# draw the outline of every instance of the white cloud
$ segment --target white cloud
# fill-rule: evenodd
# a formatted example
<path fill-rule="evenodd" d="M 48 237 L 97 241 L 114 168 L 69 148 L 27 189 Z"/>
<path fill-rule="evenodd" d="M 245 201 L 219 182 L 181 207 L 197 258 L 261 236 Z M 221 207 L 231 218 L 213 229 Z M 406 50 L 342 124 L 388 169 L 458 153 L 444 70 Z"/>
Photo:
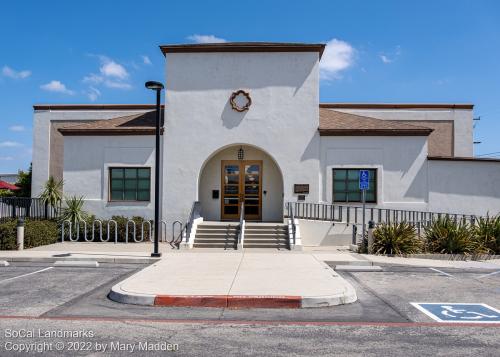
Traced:
<path fill-rule="evenodd" d="M 0 156 L 0 160 L 5 161 L 13 161 L 14 159 L 14 157 L 10 156 Z"/>
<path fill-rule="evenodd" d="M 217 37 L 213 35 L 204 35 L 194 34 L 187 37 L 187 39 L 197 43 L 222 43 L 227 42 L 225 39 Z"/>
<path fill-rule="evenodd" d="M 383 53 L 379 55 L 379 57 L 384 64 L 388 64 L 392 63 L 397 60 L 397 59 L 401 54 L 401 48 L 398 44 L 398 46 L 396 46 L 395 50 L 391 51 L 388 53 Z"/>
<path fill-rule="evenodd" d="M 89 83 L 98 84 L 103 82 L 104 80 L 104 78 L 94 73 L 90 73 L 89 75 L 84 77 L 82 81 L 85 83 Z"/>
<path fill-rule="evenodd" d="M 347 69 L 353 65 L 354 61 L 355 49 L 348 43 L 344 41 L 336 39 L 328 41 L 320 63 L 320 74 L 322 79 L 329 80 L 339 78 L 341 72 Z"/>
<path fill-rule="evenodd" d="M 101 94 L 101 92 L 96 88 L 91 86 L 85 93 L 88 96 L 89 100 L 93 102 L 96 101 Z"/>
<path fill-rule="evenodd" d="M 0 147 L 3 148 L 10 148 L 21 147 L 22 145 L 21 143 L 13 141 L 2 141 L 4 142 L 0 142 Z"/>
<path fill-rule="evenodd" d="M 147 65 L 152 65 L 152 63 L 149 57 L 145 55 L 143 55 L 141 56 L 144 64 Z"/>
<path fill-rule="evenodd" d="M 120 89 L 130 89 L 132 88 L 131 84 L 130 84 L 126 82 L 110 80 L 105 80 L 104 83 L 105 86 L 109 88 Z"/>
<path fill-rule="evenodd" d="M 40 88 L 47 91 L 61 93 L 71 95 L 75 94 L 73 93 L 75 92 L 67 88 L 64 84 L 57 80 L 52 80 L 52 81 L 46 84 L 40 86 Z"/>
<path fill-rule="evenodd" d="M 27 70 L 17 71 L 7 66 L 4 66 L 2 69 L 2 73 L 4 76 L 16 79 L 24 79 L 30 76 L 31 75 L 31 71 Z"/>
<path fill-rule="evenodd" d="M 100 90 L 95 86 L 103 85 L 106 87 L 116 89 L 129 89 L 133 86 L 126 80 L 129 78 L 129 74 L 126 68 L 120 64 L 106 56 L 100 55 L 89 55 L 93 57 L 98 57 L 101 63 L 99 70 L 101 74 L 91 73 L 83 78 L 82 82 L 91 85 L 85 93 L 91 101 L 95 101 L 101 94 Z M 144 63 L 147 60 L 143 59 Z M 145 57 L 149 60 L 146 56 L 142 56 Z"/>
<path fill-rule="evenodd" d="M 25 130 L 25 127 L 22 125 L 13 125 L 9 127 L 9 130 L 15 132 L 21 132 Z"/>
<path fill-rule="evenodd" d="M 101 66 L 100 69 L 101 74 L 107 77 L 111 77 L 116 78 L 123 80 L 127 78 L 129 75 L 125 67 L 120 64 L 119 64 L 112 60 L 108 59 L 106 59 Z"/>
<path fill-rule="evenodd" d="M 388 63 L 392 63 L 393 61 L 394 60 L 390 59 L 385 55 L 380 55 L 380 60 L 381 58 L 382 62 L 388 64 Z"/>

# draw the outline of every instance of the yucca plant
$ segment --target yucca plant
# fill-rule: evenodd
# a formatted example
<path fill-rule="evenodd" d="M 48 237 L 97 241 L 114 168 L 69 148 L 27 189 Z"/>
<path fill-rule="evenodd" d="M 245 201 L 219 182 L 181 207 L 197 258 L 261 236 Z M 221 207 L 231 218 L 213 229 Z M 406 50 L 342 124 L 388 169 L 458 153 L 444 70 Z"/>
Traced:
<path fill-rule="evenodd" d="M 493 217 L 488 216 L 484 217 L 480 217 L 477 221 L 474 227 L 474 237 L 477 247 L 477 249 L 486 253 L 496 254 L 500 254 L 500 215 Z"/>
<path fill-rule="evenodd" d="M 459 254 L 471 254 L 478 253 L 478 247 L 474 239 L 473 229 L 466 221 L 456 221 L 448 217 L 440 217 L 428 226 L 424 228 L 427 248 L 430 252 L 438 253 Z"/>
<path fill-rule="evenodd" d="M 58 181 L 51 175 L 44 185 L 44 188 L 42 192 L 39 197 L 46 206 L 50 205 L 52 207 L 56 209 L 59 207 L 63 199 L 63 180 Z"/>
<path fill-rule="evenodd" d="M 82 221 L 86 221 L 88 214 L 84 209 L 83 211 L 84 201 L 84 196 L 73 196 L 66 198 L 65 202 L 66 206 L 62 210 L 61 220 L 66 220 L 71 222 L 73 226 Z"/>
<path fill-rule="evenodd" d="M 422 242 L 417 236 L 415 227 L 406 222 L 401 222 L 399 223 L 394 223 L 390 224 L 384 223 L 379 225 L 374 229 L 373 234 L 374 241 L 372 247 L 374 254 L 394 254 L 398 255 L 413 254 L 421 252 L 422 248 Z"/>

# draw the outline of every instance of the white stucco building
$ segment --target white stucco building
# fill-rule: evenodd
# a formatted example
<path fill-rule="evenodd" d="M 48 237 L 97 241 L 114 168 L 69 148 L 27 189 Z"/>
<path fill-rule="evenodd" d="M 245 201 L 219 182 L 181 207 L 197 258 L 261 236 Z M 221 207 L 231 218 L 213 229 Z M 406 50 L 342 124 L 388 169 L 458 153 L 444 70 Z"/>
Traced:
<path fill-rule="evenodd" d="M 166 58 L 166 93 L 162 139 L 161 215 L 168 227 L 175 220 L 186 221 L 194 202 L 199 201 L 204 221 L 239 221 L 241 202 L 245 201 L 245 216 L 248 221 L 283 222 L 283 207 L 286 202 L 326 202 L 344 205 L 359 205 L 360 197 L 356 176 L 359 169 L 369 169 L 372 178 L 367 196 L 368 206 L 373 207 L 483 215 L 500 212 L 500 161 L 473 158 L 472 104 L 363 104 L 319 102 L 319 66 L 324 44 L 256 43 L 222 43 L 160 46 Z M 153 217 L 154 129 L 154 105 L 34 105 L 33 195 L 37 196 L 50 175 L 64 179 L 64 194 L 86 196 L 86 209 L 99 217 L 118 215 Z"/>

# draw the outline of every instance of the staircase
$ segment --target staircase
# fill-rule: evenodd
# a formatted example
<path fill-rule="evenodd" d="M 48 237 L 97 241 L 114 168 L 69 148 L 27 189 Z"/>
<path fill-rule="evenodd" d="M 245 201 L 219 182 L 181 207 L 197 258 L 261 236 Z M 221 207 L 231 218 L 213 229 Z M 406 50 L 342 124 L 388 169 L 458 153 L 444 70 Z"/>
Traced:
<path fill-rule="evenodd" d="M 281 250 L 290 249 L 288 239 L 288 227 L 286 224 L 272 223 L 255 223 L 247 222 L 245 226 L 245 231 L 244 248 L 271 248 Z"/>
<path fill-rule="evenodd" d="M 239 223 L 233 222 L 206 222 L 197 226 L 193 248 L 217 248 L 227 250 L 232 250 L 237 249 L 237 245 L 239 230 Z M 247 222 L 245 225 L 245 231 L 244 248 L 268 248 L 281 250 L 290 249 L 288 239 L 288 227 L 286 224 L 274 223 L 257 223 Z"/>
<path fill-rule="evenodd" d="M 205 223 L 199 224 L 197 228 L 193 248 L 217 248 L 227 250 L 233 250 L 237 248 L 237 243 L 239 228 L 239 223 L 217 222 L 211 222 L 209 223 Z"/>

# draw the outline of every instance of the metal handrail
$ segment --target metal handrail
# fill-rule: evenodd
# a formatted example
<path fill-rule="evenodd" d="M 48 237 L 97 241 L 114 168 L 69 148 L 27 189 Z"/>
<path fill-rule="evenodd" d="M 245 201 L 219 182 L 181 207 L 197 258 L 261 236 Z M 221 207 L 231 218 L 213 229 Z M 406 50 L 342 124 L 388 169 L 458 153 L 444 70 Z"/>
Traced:
<path fill-rule="evenodd" d="M 295 217 L 293 211 L 293 207 L 292 205 L 288 205 L 289 211 L 289 216 L 291 221 L 292 229 L 293 246 L 295 246 L 296 242 L 296 230 Z"/>
<path fill-rule="evenodd" d="M 238 240 L 238 244 L 242 249 L 243 247 L 244 241 L 245 221 L 244 216 L 245 218 L 245 210 L 244 201 L 241 202 L 240 215 L 239 225 Z"/>
<path fill-rule="evenodd" d="M 338 222 L 344 222 L 348 224 L 362 224 L 361 214 L 362 206 L 354 206 L 340 205 L 325 203 L 291 202 L 287 202 L 287 214 L 284 216 L 289 218 L 292 211 L 294 212 L 294 218 Z M 388 208 L 370 207 L 366 209 L 366 220 L 378 223 L 396 223 L 404 221 L 417 225 L 428 224 L 439 218 L 444 217 L 450 218 L 456 220 L 465 220 L 473 223 L 481 216 L 461 214 L 411 210 L 404 210 Z"/>
<path fill-rule="evenodd" d="M 190 212 L 188 220 L 186 224 L 186 243 L 189 243 L 190 236 L 193 223 L 196 218 L 200 217 L 200 213 L 201 205 L 199 201 L 194 201 Z"/>

